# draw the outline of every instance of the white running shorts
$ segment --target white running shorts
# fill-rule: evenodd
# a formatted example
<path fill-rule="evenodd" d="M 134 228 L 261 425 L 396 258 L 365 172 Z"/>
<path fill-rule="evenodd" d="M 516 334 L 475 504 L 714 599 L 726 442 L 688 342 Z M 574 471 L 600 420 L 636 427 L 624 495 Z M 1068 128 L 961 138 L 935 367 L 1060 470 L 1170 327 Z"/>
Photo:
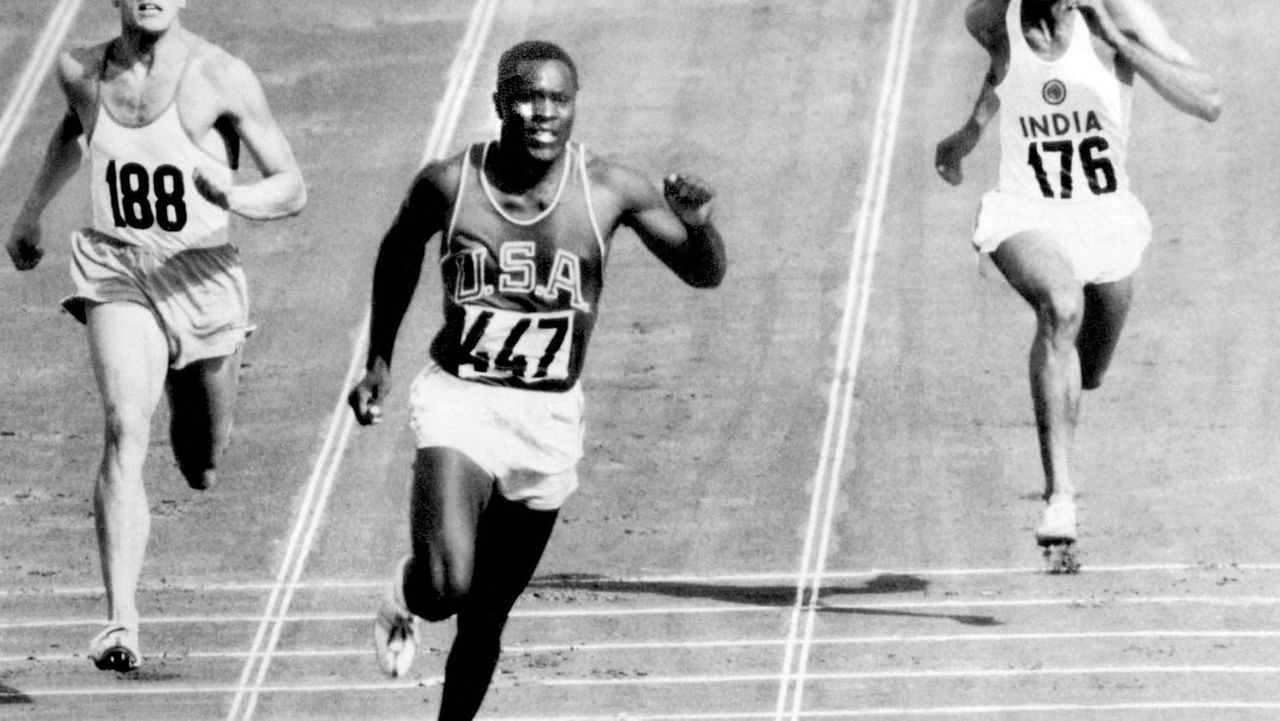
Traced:
<path fill-rule="evenodd" d="M 973 241 L 975 247 L 980 253 L 991 254 L 1004 240 L 1026 231 L 1042 231 L 1059 242 L 1072 262 L 1077 280 L 1086 284 L 1113 282 L 1129 276 L 1139 267 L 1144 252 L 1152 237 L 1152 226 L 1146 210 L 1135 196 L 1126 192 L 1078 202 L 1066 202 L 1016 196 L 994 189 L 983 196 L 979 209 Z"/>
<path fill-rule="evenodd" d="M 413 382 L 409 396 L 412 426 L 418 448 L 447 447 L 460 451 L 494 476 L 502 496 L 536 511 L 559 509 L 578 485 L 577 465 L 583 455 L 584 425 L 584 399 L 580 384 L 563 393 L 508 388 L 461 380 L 431 361 Z"/>

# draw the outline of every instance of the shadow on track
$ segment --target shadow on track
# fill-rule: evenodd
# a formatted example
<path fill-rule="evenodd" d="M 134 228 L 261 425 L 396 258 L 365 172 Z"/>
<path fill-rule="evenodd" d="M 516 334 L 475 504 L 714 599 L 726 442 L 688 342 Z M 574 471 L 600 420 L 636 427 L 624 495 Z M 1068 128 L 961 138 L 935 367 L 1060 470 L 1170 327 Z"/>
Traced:
<path fill-rule="evenodd" d="M 794 585 L 750 586 L 677 581 L 644 581 L 611 578 L 594 574 L 570 574 L 540 576 L 530 583 L 531 588 L 662 595 L 680 598 L 701 598 L 728 603 L 783 607 L 795 605 L 797 589 Z M 977 626 L 994 626 L 1002 624 L 992 616 L 963 614 L 928 613 L 888 608 L 839 607 L 826 605 L 822 599 L 833 596 L 916 593 L 926 590 L 930 582 L 918 577 L 904 574 L 881 574 L 858 586 L 827 586 L 822 589 L 817 605 L 818 612 L 827 613 L 946 619 L 966 625 Z"/>
<path fill-rule="evenodd" d="M 34 700 L 20 691 L 4 684 L 0 682 L 0 706 L 8 705 L 33 704 Z"/>

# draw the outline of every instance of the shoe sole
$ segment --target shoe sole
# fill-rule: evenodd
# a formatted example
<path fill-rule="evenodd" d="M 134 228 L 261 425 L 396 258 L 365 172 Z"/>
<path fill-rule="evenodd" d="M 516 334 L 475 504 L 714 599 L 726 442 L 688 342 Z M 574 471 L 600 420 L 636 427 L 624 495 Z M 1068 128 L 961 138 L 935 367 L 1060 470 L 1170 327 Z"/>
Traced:
<path fill-rule="evenodd" d="M 135 652 L 122 645 L 115 645 L 107 649 L 93 661 L 96 668 L 100 670 L 107 670 L 121 672 L 129 672 L 137 669 L 139 664 Z"/>

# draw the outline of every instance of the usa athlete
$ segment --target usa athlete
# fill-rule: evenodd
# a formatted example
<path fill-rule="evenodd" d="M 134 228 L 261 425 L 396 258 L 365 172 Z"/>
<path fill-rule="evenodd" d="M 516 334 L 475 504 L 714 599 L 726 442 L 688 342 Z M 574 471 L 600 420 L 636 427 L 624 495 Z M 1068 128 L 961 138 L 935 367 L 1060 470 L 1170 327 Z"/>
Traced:
<path fill-rule="evenodd" d="M 417 438 L 411 509 L 412 551 L 399 565 L 374 627 L 381 669 L 393 677 L 407 672 L 416 648 L 416 617 L 437 621 L 457 615 L 457 634 L 447 660 L 440 719 L 470 719 L 480 709 L 499 655 L 501 633 L 511 609 L 539 562 L 561 506 L 577 484 L 576 466 L 583 453 L 583 400 L 579 379 L 598 307 L 612 235 L 624 225 L 683 280 L 696 287 L 717 287 L 726 269 L 723 244 L 710 216 L 711 192 L 701 182 L 671 175 L 665 183 L 665 199 L 642 175 L 599 158 L 571 140 L 578 81 L 576 66 L 560 46 L 529 40 L 509 48 L 500 58 L 494 103 L 501 123 L 499 138 L 423 168 L 380 246 L 374 273 L 370 343 L 366 375 L 351 392 L 349 402 L 362 425 L 376 421 L 388 390 L 393 343 L 419 278 L 428 240 L 439 234 L 445 322 L 432 342 L 430 362 L 410 388 L 413 429 Z"/>
<path fill-rule="evenodd" d="M 121 18 L 118 38 L 61 55 L 58 78 L 70 105 L 47 148 L 45 159 L 6 245 L 15 266 L 24 271 L 40 263 L 42 211 L 81 165 L 81 135 L 91 156 L 93 223 L 72 236 L 71 273 L 76 290 L 62 305 L 87 327 L 89 351 L 105 410 L 105 444 L 95 484 L 94 505 L 109 621 L 90 643 L 89 656 L 100 669 L 130 671 L 140 663 L 136 593 L 151 524 L 142 471 L 149 440 L 151 419 L 162 394 L 167 393 L 171 409 L 171 443 L 180 471 L 194 489 L 207 489 L 214 483 L 217 461 L 230 433 L 241 346 L 250 330 L 247 286 L 236 248 L 228 243 L 229 212 L 260 220 L 298 213 L 307 200 L 303 180 L 288 143 L 269 110 L 258 81 L 245 63 L 183 28 L 178 17 L 184 0 L 115 0 Z M 263 175 L 257 182 L 233 186 L 233 171 L 243 142 Z"/>
<path fill-rule="evenodd" d="M 1076 540 L 1076 487 L 1070 475 L 1069 460 L 1082 389 L 1099 388 L 1113 354 L 1133 296 L 1132 276 L 1152 235 L 1145 209 L 1130 192 L 1126 168 L 1133 78 L 1140 75 L 1175 108 L 1212 122 L 1220 114 L 1221 100 L 1213 79 L 1169 33 L 1147 0 L 973 0 L 965 13 L 968 30 L 989 53 L 992 61 L 973 112 L 960 130 L 938 143 L 936 169 L 949 184 L 962 182 L 961 160 L 975 147 L 986 125 L 999 111 L 1001 156 L 998 187 L 983 197 L 973 241 L 977 250 L 988 256 L 1036 312 L 1037 328 L 1030 354 L 1030 375 L 1045 481 L 1046 510 L 1034 535 L 1041 546 L 1069 546 Z"/>

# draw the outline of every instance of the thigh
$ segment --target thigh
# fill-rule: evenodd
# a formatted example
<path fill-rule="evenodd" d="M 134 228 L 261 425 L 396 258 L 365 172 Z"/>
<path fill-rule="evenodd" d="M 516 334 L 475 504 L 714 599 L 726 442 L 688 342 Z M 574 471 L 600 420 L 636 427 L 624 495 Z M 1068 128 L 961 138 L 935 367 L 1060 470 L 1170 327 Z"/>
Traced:
<path fill-rule="evenodd" d="M 1024 231 L 1004 240 L 991 254 L 992 260 L 1013 288 L 1030 303 L 1038 308 L 1052 298 L 1067 295 L 1079 296 L 1083 285 L 1077 280 L 1072 262 L 1062 244 L 1046 231 Z"/>
<path fill-rule="evenodd" d="M 481 515 L 493 495 L 494 477 L 457 449 L 442 447 L 430 447 L 418 449 L 414 465 L 414 479 L 411 502 L 411 530 L 416 568 L 422 561 L 427 561 L 433 587 L 439 592 L 453 595 L 467 593 L 471 584 L 476 554 L 476 541 Z"/>
<path fill-rule="evenodd" d="M 505 616 L 530 581 L 544 552 L 558 516 L 558 510 L 535 510 L 495 493 L 480 519 L 473 587 L 475 591 L 476 603 L 501 616 Z"/>
<path fill-rule="evenodd" d="M 129 416 L 148 423 L 159 400 L 168 368 L 168 346 L 158 320 L 148 306 L 127 302 L 89 303 L 86 309 L 86 326 L 91 360 L 104 405 L 109 417 Z"/>
<path fill-rule="evenodd" d="M 167 386 L 173 426 L 194 430 L 205 429 L 214 432 L 229 426 L 239 378 L 241 352 L 237 351 L 229 356 L 209 358 L 194 362 L 182 368 L 169 371 Z"/>

